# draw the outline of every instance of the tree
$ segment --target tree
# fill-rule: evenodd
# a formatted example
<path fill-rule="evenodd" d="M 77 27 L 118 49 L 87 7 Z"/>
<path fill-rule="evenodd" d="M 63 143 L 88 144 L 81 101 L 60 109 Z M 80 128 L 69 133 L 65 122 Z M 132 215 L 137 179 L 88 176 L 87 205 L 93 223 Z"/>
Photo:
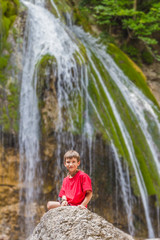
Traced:
<path fill-rule="evenodd" d="M 102 2 L 98 4 L 95 8 L 95 15 L 97 19 L 99 24 L 108 26 L 112 26 L 118 23 L 123 30 L 127 30 L 129 39 L 139 39 L 148 45 L 152 45 L 157 44 L 157 40 L 153 37 L 153 33 L 158 32 L 160 32 L 160 2 L 153 1 L 154 3 L 150 5 L 146 12 L 141 10 L 136 10 L 142 6 L 138 5 L 138 4 L 137 0 L 128 1 L 124 0 L 103 0 Z"/>
<path fill-rule="evenodd" d="M 134 0 L 133 7 L 133 8 L 136 12 L 137 8 L 137 0 Z"/>

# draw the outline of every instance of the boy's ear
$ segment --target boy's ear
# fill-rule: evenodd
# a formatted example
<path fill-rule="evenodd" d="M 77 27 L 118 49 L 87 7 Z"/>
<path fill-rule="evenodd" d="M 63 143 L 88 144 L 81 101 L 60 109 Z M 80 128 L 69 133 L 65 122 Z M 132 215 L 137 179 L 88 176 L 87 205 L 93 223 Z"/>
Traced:
<path fill-rule="evenodd" d="M 80 160 L 78 163 L 78 167 L 80 164 Z"/>

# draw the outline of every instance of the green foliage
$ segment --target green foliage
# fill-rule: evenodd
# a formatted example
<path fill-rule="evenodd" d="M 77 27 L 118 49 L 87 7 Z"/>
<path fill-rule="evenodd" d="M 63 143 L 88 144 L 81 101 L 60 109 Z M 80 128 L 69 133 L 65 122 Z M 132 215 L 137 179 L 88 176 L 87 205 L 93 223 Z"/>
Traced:
<path fill-rule="evenodd" d="M 81 0 L 80 2 L 80 6 L 83 7 L 87 5 L 87 6 L 90 5 L 88 6 L 93 6 L 97 5 L 99 0 Z"/>
<path fill-rule="evenodd" d="M 0 56 L 0 70 L 4 69 L 7 65 L 8 61 L 8 57 L 4 56 Z"/>
<path fill-rule="evenodd" d="M 96 12 L 96 16 L 99 24 L 113 24 L 113 20 L 120 19 L 120 18 L 125 16 L 129 16 L 133 15 L 134 12 L 133 9 L 128 9 L 127 6 L 129 7 L 130 5 L 130 1 L 129 3 L 125 1 L 106 0 L 105 0 L 103 0 L 101 4 L 95 7 Z"/>
<path fill-rule="evenodd" d="M 18 87 L 16 81 L 14 83 L 9 81 L 8 77 L 7 72 L 11 67 L 8 63 L 10 51 L 11 51 L 10 45 L 7 41 L 8 34 L 11 27 L 15 19 L 18 12 L 19 2 L 19 0 L 0 0 L 0 32 L 1 34 L 0 45 L 0 95 L 1 106 L 0 114 L 0 125 L 1 125 L 4 132 L 10 132 L 8 131 L 17 132 L 18 130 L 18 120 L 19 116 L 18 112 L 19 98 L 19 92 Z"/>
<path fill-rule="evenodd" d="M 11 130 L 13 131 L 11 132 L 17 132 L 18 130 L 18 124 L 19 114 L 18 110 L 19 106 L 19 89 L 16 83 L 10 83 L 8 86 L 8 88 L 3 97 L 0 98 L 5 100 L 3 105 L 1 109 L 0 116 L 0 125 L 4 126 L 3 127 L 3 131 L 7 132 Z"/>
<path fill-rule="evenodd" d="M 150 52 L 148 50 L 144 50 L 142 53 L 142 58 L 143 62 L 149 65 L 153 63 L 154 59 Z"/>
<path fill-rule="evenodd" d="M 157 40 L 153 37 L 153 33 L 158 32 L 160 32 L 160 3 L 158 2 L 148 5 L 150 6 L 147 12 L 140 10 L 135 10 L 133 7 L 133 0 L 132 1 L 120 0 L 114 1 L 116 0 L 104 0 L 98 3 L 98 5 L 94 8 L 95 10 L 95 15 L 99 24 L 108 26 L 111 25 L 115 25 L 115 23 L 118 23 L 120 27 L 128 32 L 128 36 L 131 38 L 136 38 L 142 40 L 145 44 L 152 45 L 157 44 Z"/>
<path fill-rule="evenodd" d="M 3 53 L 4 49 L 8 51 L 9 50 L 9 46 L 7 42 L 8 33 L 11 26 L 15 19 L 17 12 L 18 12 L 19 2 L 18 0 L 4 0 L 6 1 L 0 0 L 0 31 L 1 35 L 0 48 L 0 56 L 1 54 L 0 61 L 0 75 L 3 75 L 3 68 L 4 70 L 7 65 L 7 62 L 9 57 L 5 53 L 5 56 Z"/>
<path fill-rule="evenodd" d="M 123 21 L 123 28 L 127 28 L 133 31 L 134 36 L 146 43 L 146 44 L 151 45 L 157 44 L 157 40 L 152 37 L 152 35 L 155 31 L 156 32 L 160 31 L 160 2 L 159 4 L 155 4 L 153 8 L 152 7 L 148 13 L 146 13 L 138 11 L 134 13 L 136 13 L 135 18 L 131 18 L 125 19 Z"/>
<path fill-rule="evenodd" d="M 14 21 L 17 14 L 19 5 L 19 1 L 17 0 L 4 0 L 6 1 L 0 0 L 0 18 L 1 16 L 0 23 L 0 31 L 1 35 L 0 48 L 0 53 L 1 53 L 5 45 L 6 40 L 8 35 L 9 30 L 11 26 Z"/>
<path fill-rule="evenodd" d="M 124 44 L 121 48 L 124 52 L 128 54 L 131 58 L 133 60 L 136 62 L 137 62 L 137 60 L 139 57 L 139 53 L 138 49 L 133 46 L 134 45 L 128 44 L 130 45 Z"/>

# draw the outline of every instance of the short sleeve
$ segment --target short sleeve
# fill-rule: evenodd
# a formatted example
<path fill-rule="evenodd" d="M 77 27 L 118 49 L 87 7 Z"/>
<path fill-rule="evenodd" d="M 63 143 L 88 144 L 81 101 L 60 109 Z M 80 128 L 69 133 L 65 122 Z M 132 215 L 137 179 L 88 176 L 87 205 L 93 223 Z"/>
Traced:
<path fill-rule="evenodd" d="M 83 179 L 82 186 L 83 192 L 90 191 L 92 191 L 92 186 L 90 177 L 86 174 L 83 175 Z"/>
<path fill-rule="evenodd" d="M 65 186 L 64 188 L 65 183 L 65 179 L 64 178 L 62 186 L 60 190 L 59 195 L 60 199 L 64 194 L 65 196 Z"/>

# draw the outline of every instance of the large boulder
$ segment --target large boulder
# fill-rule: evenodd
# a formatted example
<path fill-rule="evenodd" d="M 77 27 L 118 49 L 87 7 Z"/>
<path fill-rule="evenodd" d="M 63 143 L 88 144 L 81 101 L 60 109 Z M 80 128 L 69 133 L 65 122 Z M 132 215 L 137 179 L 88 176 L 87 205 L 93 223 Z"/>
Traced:
<path fill-rule="evenodd" d="M 120 239 L 127 240 L 134 240 L 131 236 L 123 232 L 108 222 L 103 218 L 96 214 L 86 209 L 81 209 L 78 207 L 69 206 L 67 207 L 60 207 L 49 211 L 42 217 L 40 222 L 34 230 L 33 234 L 26 240 L 74 240 L 72 239 L 81 240 L 93 240 L 98 239 L 109 240 L 113 239 L 120 240 Z"/>

